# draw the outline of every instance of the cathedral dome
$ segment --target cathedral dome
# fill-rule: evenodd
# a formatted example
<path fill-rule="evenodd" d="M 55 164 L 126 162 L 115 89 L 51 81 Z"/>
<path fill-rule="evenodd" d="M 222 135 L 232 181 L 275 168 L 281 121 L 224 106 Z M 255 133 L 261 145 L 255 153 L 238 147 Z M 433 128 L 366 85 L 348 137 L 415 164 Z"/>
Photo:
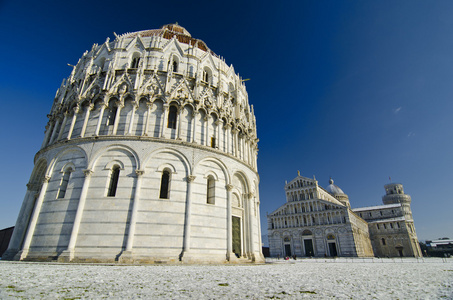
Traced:
<path fill-rule="evenodd" d="M 346 194 L 341 190 L 341 188 L 334 184 L 334 182 L 330 177 L 329 181 L 329 185 L 326 188 L 327 192 L 328 192 L 333 195 L 342 195 Z"/>
<path fill-rule="evenodd" d="M 51 258 L 61 261 L 98 262 L 156 262 L 215 263 L 236 262 L 238 256 L 249 262 L 263 262 L 260 239 L 259 204 L 257 160 L 258 142 L 254 111 L 249 102 L 245 85 L 232 66 L 226 64 L 224 59 L 210 51 L 203 41 L 193 38 L 187 30 L 177 24 L 169 24 L 157 29 L 115 35 L 115 40 L 93 45 L 78 61 L 68 78 L 64 79 L 54 98 L 41 148 L 35 156 L 35 165 L 28 183 L 25 197 L 5 259 L 47 260 Z"/>

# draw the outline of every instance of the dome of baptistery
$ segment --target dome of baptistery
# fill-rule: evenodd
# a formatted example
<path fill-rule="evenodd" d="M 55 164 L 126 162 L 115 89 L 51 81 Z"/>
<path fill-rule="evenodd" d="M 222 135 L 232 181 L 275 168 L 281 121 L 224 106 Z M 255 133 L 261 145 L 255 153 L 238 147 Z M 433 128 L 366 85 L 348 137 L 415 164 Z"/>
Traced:
<path fill-rule="evenodd" d="M 177 24 L 169 24 L 161 28 L 117 35 L 114 41 L 107 40 L 85 52 L 58 90 L 51 109 L 43 143 L 35 158 L 35 166 L 27 186 L 27 191 L 5 259 L 26 260 L 49 260 L 81 262 L 178 262 L 187 263 L 262 262 L 258 185 L 256 120 L 243 81 L 223 58 L 213 53 L 203 41 L 192 37 L 188 31 Z"/>

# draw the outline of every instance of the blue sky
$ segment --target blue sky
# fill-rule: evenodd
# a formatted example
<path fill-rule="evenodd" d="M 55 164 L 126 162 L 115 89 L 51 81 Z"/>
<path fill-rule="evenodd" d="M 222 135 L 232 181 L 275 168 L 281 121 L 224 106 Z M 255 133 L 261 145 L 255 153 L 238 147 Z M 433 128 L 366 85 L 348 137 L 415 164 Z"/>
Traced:
<path fill-rule="evenodd" d="M 321 186 L 327 186 L 330 175 L 349 197 L 352 207 L 380 205 L 384 190 L 383 185 L 391 181 L 404 183 L 405 192 L 411 195 L 416 230 L 420 240 L 453 237 L 452 165 L 453 123 L 453 1 L 249 1 L 170 1 L 38 1 L 0 0 L 0 100 L 2 105 L 0 124 L 2 143 L 0 150 L 4 171 L 0 173 L 0 228 L 14 226 L 33 166 L 33 158 L 41 145 L 48 114 L 56 91 L 63 79 L 69 76 L 71 69 L 67 64 L 76 64 L 81 55 L 95 43 L 103 43 L 107 37 L 114 39 L 114 34 L 158 28 L 165 24 L 178 22 L 195 37 L 203 40 L 215 53 L 224 57 L 243 78 L 251 78 L 246 83 L 250 103 L 254 105 L 258 127 L 262 231 L 267 233 L 266 212 L 272 212 L 285 202 L 284 183 L 297 176 L 297 169 L 307 178 L 315 175 Z"/>

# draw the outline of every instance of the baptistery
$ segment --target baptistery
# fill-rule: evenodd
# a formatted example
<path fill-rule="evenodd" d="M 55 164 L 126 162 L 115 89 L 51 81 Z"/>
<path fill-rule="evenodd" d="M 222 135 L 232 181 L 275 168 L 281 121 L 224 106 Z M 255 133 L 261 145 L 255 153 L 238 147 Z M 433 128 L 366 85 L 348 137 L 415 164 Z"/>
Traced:
<path fill-rule="evenodd" d="M 258 142 L 255 116 L 243 81 L 223 58 L 211 51 L 203 41 L 192 37 L 186 29 L 177 24 L 170 24 L 157 29 L 115 35 L 115 40 L 93 45 L 90 51 L 86 51 L 57 91 L 50 113 L 42 145 L 35 157 L 35 163 L 9 247 L 3 258 L 17 260 L 53 260 L 65 262 L 173 263 L 217 263 L 262 262 L 257 161 Z"/>

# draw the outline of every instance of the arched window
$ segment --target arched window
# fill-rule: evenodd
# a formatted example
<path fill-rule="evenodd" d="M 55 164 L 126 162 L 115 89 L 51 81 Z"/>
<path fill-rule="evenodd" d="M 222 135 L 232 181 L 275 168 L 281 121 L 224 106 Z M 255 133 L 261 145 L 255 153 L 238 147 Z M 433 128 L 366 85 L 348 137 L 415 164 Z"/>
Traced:
<path fill-rule="evenodd" d="M 177 115 L 177 108 L 175 106 L 171 106 L 169 110 L 168 117 L 168 121 L 167 128 L 169 128 L 176 129 Z"/>
<path fill-rule="evenodd" d="M 64 173 L 62 178 L 61 181 L 59 189 L 57 198 L 61 199 L 65 197 L 65 195 L 69 180 L 71 172 L 73 171 L 72 168 L 68 168 Z"/>
<path fill-rule="evenodd" d="M 173 72 L 178 72 L 178 65 L 177 61 L 173 61 L 172 66 Z"/>
<path fill-rule="evenodd" d="M 116 194 L 118 183 L 120 171 L 120 167 L 117 165 L 115 165 L 112 169 L 111 171 L 109 187 L 107 196 L 110 197 L 114 197 Z"/>
<path fill-rule="evenodd" d="M 135 68 L 135 69 L 139 67 L 140 57 L 139 58 L 138 54 L 134 54 L 134 55 L 131 62 L 131 68 Z"/>
<path fill-rule="evenodd" d="M 169 199 L 169 193 L 170 177 L 170 173 L 168 170 L 164 170 L 162 174 L 161 181 L 160 191 L 160 195 L 159 198 L 164 199 Z"/>
<path fill-rule="evenodd" d="M 382 241 L 382 245 L 386 245 L 386 243 L 385 238 L 382 238 L 381 241 Z"/>
<path fill-rule="evenodd" d="M 112 99 L 109 103 L 109 112 L 107 120 L 107 125 L 109 126 L 114 125 L 117 112 L 117 107 Z"/>
<path fill-rule="evenodd" d="M 215 204 L 215 180 L 213 176 L 209 176 L 207 180 L 207 203 L 210 204 Z"/>

